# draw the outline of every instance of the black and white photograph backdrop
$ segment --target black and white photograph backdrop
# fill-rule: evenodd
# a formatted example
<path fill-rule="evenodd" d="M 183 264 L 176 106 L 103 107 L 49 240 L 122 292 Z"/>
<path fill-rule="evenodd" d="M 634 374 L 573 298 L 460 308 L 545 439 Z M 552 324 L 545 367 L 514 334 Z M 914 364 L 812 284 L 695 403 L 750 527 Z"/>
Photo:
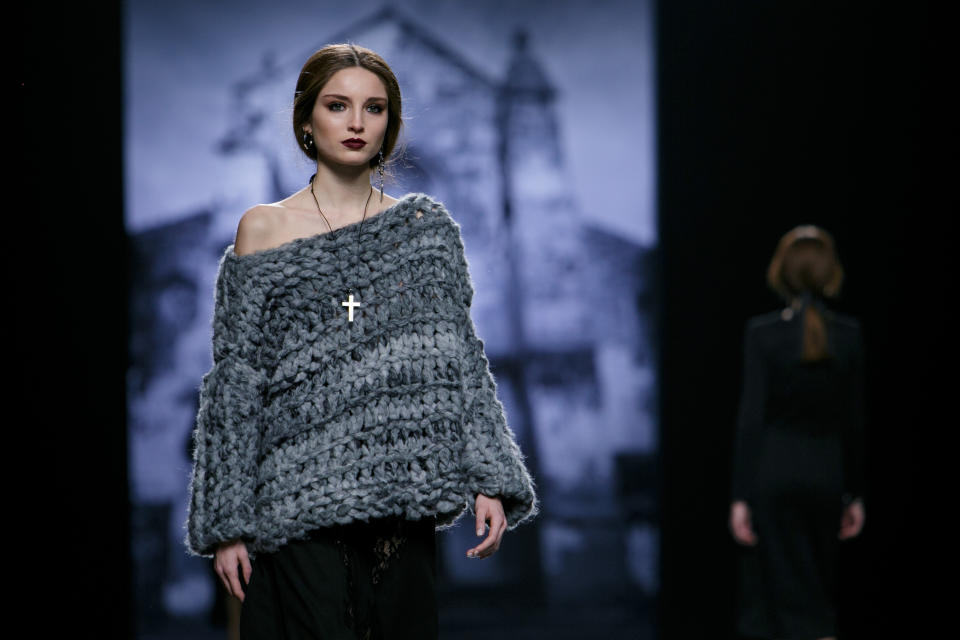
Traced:
<path fill-rule="evenodd" d="M 14 5 L 7 24 L 17 36 L 19 120 L 7 133 L 16 143 L 4 257 L 11 345 L 7 524 L 12 629 L 20 636 L 208 640 L 236 637 L 228 621 L 236 609 L 207 560 L 187 555 L 183 544 L 191 450 L 201 377 L 210 367 L 215 268 L 244 211 L 301 189 L 314 171 L 296 147 L 290 120 L 295 78 L 307 56 L 328 43 L 351 42 L 379 51 L 397 74 L 406 121 L 388 194 L 428 193 L 443 203 L 460 226 L 476 292 L 471 312 L 502 402 L 542 501 L 539 515 L 504 536 L 502 548 L 483 563 L 465 560 L 470 518 L 437 535 L 437 586 L 441 639 L 736 638 L 738 547 L 729 528 L 731 466 L 742 377 L 745 321 L 783 305 L 764 280 L 777 239 L 799 224 L 815 224 L 833 233 L 846 278 L 835 308 L 861 319 L 864 343 L 866 519 L 861 535 L 839 545 L 838 639 L 942 635 L 949 577 L 952 398 L 955 187 L 955 39 L 935 3 L 597 0 L 374 1 L 109 0 Z"/>
<path fill-rule="evenodd" d="M 277 201 L 305 185 L 313 171 L 291 133 L 292 95 L 301 66 L 311 53 L 329 43 L 352 42 L 381 53 L 398 77 L 403 98 L 402 156 L 387 193 L 425 192 L 441 200 L 461 227 L 476 294 L 472 312 L 510 422 L 538 485 L 543 514 L 505 537 L 503 549 L 487 562 L 473 563 L 460 552 L 472 540 L 471 521 L 438 536 L 442 624 L 481 634 L 485 611 L 463 604 L 470 593 L 530 627 L 596 628 L 601 615 L 609 628 L 647 629 L 657 589 L 656 460 L 657 456 L 655 74 L 652 1 L 481 2 L 470 4 L 408 0 L 400 2 L 154 2 L 131 0 L 124 8 L 125 225 L 132 248 L 132 332 L 127 394 L 132 538 L 138 622 L 143 633 L 155 633 L 176 620 L 206 620 L 220 588 L 207 561 L 182 552 L 198 381 L 210 366 L 210 331 L 217 260 L 234 238 L 240 215 L 254 204 Z M 561 608 L 567 620 L 549 622 Z"/>

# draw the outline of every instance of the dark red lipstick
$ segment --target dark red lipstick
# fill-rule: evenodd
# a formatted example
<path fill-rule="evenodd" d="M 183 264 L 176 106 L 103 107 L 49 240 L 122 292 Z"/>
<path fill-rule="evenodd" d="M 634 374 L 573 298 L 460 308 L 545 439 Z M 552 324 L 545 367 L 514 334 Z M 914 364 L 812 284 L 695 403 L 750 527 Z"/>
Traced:
<path fill-rule="evenodd" d="M 360 149 L 366 145 L 366 143 L 364 140 L 357 138 L 353 138 L 342 141 L 342 144 L 352 149 Z"/>

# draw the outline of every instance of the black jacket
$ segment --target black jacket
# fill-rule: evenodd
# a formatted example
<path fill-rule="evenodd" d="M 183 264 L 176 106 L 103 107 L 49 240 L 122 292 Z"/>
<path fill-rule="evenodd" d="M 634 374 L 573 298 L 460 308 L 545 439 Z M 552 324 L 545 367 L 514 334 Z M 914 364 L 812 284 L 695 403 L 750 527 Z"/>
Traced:
<path fill-rule="evenodd" d="M 750 501 L 756 489 L 757 469 L 765 431 L 773 429 L 784 429 L 816 436 L 836 435 L 842 442 L 844 500 L 862 498 L 865 491 L 863 383 L 863 351 L 860 324 L 856 318 L 824 309 L 830 358 L 817 362 L 803 362 L 800 357 L 802 346 L 802 313 L 789 308 L 749 318 L 744 334 L 743 380 L 734 453 L 732 499 Z"/>

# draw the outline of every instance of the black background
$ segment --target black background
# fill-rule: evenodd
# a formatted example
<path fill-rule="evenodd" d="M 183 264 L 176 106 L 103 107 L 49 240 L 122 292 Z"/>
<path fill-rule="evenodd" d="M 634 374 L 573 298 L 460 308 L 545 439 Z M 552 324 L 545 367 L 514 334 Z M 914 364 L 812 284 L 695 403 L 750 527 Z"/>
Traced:
<path fill-rule="evenodd" d="M 820 224 L 834 233 L 848 276 L 838 308 L 861 317 L 865 329 L 869 428 L 867 526 L 861 538 L 845 547 L 842 602 L 842 637 L 917 637 L 944 603 L 931 579 L 945 564 L 948 503 L 937 502 L 946 436 L 956 427 L 948 409 L 952 344 L 947 343 L 955 204 L 947 187 L 956 181 L 948 108 L 940 102 L 950 77 L 946 43 L 925 3 L 684 2 L 662 2 L 658 9 L 659 201 L 662 247 L 662 545 L 659 620 L 662 638 L 731 637 L 734 612 L 734 546 L 726 529 L 730 453 L 739 384 L 742 329 L 746 318 L 779 304 L 765 288 L 763 274 L 778 237 L 798 223 Z M 9 444 L 8 552 L 23 575 L 14 597 L 40 607 L 44 616 L 31 619 L 42 628 L 92 629 L 101 637 L 132 637 L 125 419 L 127 249 L 123 225 L 122 138 L 122 10 L 116 1 L 55 6 L 34 4 L 9 19 L 20 36 L 20 120 L 11 133 L 19 142 L 5 254 L 14 366 L 7 429 L 16 436 Z"/>
<path fill-rule="evenodd" d="M 733 628 L 735 597 L 735 547 L 727 530 L 730 460 L 739 389 L 744 324 L 748 316 L 775 309 L 780 303 L 765 287 L 765 270 L 781 235 L 797 224 L 818 224 L 833 232 L 848 277 L 837 308 L 860 317 L 865 332 L 868 433 L 868 492 L 866 526 L 860 539 L 846 545 L 842 568 L 841 638 L 922 637 L 941 601 L 932 579 L 946 564 L 944 506 L 934 495 L 940 490 L 938 451 L 950 431 L 947 344 L 947 300 L 952 293 L 947 273 L 954 244 L 948 182 L 956 183 L 956 169 L 945 164 L 954 150 L 947 136 L 949 111 L 941 101 L 948 79 L 945 40 L 936 37 L 936 20 L 923 3 L 811 2 L 682 2 L 661 2 L 659 38 L 660 209 L 663 280 L 662 332 L 662 475 L 661 638 L 727 637 Z"/>

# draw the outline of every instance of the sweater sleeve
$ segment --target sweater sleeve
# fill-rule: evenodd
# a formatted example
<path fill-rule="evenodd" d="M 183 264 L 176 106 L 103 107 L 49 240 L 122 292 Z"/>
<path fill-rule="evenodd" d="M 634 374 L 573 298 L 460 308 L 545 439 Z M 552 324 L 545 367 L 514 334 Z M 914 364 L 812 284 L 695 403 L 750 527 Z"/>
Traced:
<path fill-rule="evenodd" d="M 474 513 L 475 500 L 478 494 L 499 498 L 503 505 L 508 528 L 512 530 L 521 523 L 540 512 L 533 481 L 524 462 L 524 457 L 507 422 L 505 410 L 497 395 L 497 387 L 484 350 L 484 343 L 477 335 L 470 311 L 474 291 L 463 251 L 462 240 L 456 242 L 458 277 L 463 306 L 462 334 L 464 350 L 464 417 L 462 426 L 464 442 L 461 465 L 470 513 Z"/>
<path fill-rule="evenodd" d="M 756 330 L 749 322 L 744 330 L 742 383 L 734 450 L 731 496 L 732 501 L 750 501 L 758 461 L 766 403 L 766 372 Z"/>
<path fill-rule="evenodd" d="M 189 554 L 206 557 L 213 556 L 219 543 L 241 538 L 249 542 L 255 538 L 254 496 L 257 478 L 257 452 L 259 447 L 263 384 L 265 377 L 258 364 L 260 305 L 257 301 L 258 296 L 244 276 L 244 267 L 232 253 L 232 244 L 220 260 L 214 295 L 215 300 L 212 342 L 213 366 L 203 377 L 199 390 L 199 406 L 193 437 L 194 452 L 185 542 Z"/>

